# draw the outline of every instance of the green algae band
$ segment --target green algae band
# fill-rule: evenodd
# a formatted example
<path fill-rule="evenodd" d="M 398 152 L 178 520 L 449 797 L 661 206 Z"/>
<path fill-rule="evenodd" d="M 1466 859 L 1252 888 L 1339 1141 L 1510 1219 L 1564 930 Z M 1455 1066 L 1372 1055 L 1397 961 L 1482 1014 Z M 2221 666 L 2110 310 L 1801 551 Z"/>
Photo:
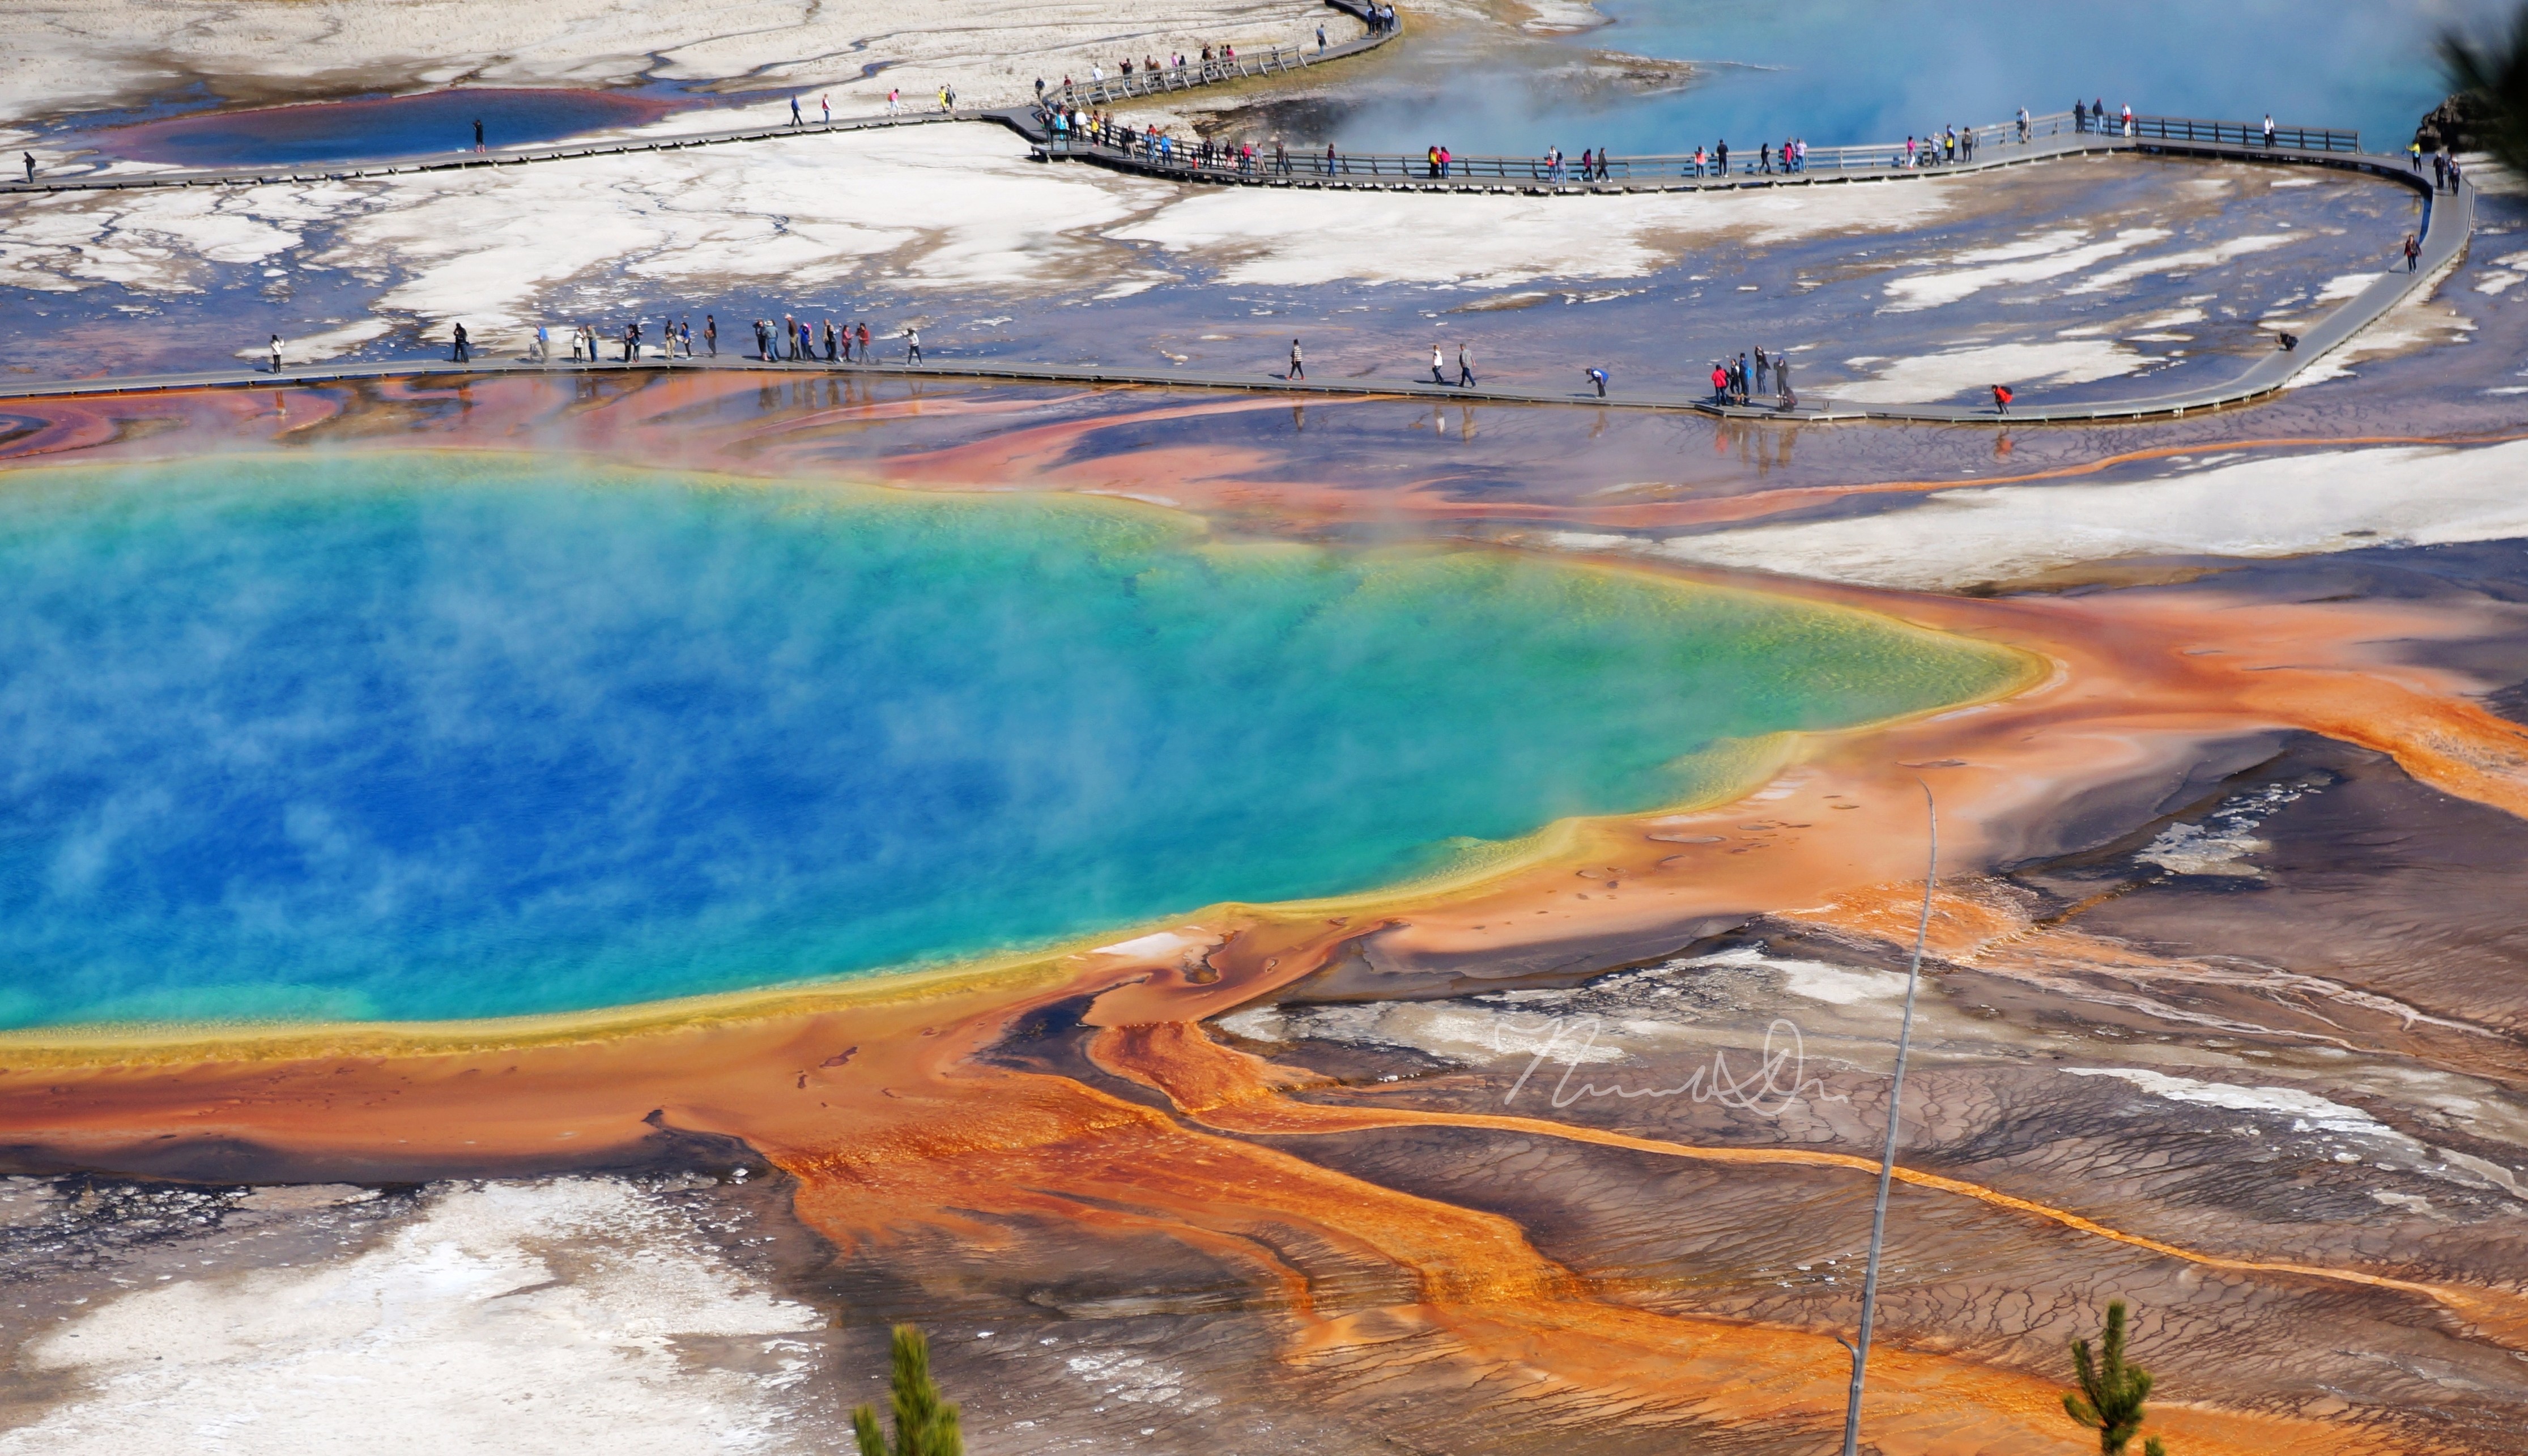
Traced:
<path fill-rule="evenodd" d="M 1025 947 L 1227 900 L 1269 901 L 1362 890 L 1431 867 L 1451 842 L 1518 837 L 1561 816 L 1648 808 L 1717 789 L 1714 744 L 1789 729 L 1831 729 L 1990 694 L 2025 670 L 2015 654 L 1850 612 L 1490 551 L 1218 545 L 1190 518 L 1126 504 L 1043 496 L 951 497 L 643 474 L 574 459 L 357 453 L 13 472 L 0 506 L 0 1025 L 168 1019 L 445 1018 L 571 1010 L 825 977 Z"/>

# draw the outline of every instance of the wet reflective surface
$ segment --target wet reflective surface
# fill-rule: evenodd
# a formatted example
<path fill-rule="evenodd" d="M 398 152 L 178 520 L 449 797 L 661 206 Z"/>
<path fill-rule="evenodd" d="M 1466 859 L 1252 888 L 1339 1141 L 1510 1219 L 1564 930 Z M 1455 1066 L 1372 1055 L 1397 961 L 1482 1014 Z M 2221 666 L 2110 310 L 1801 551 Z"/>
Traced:
<path fill-rule="evenodd" d="M 241 167 L 398 159 L 474 150 L 476 122 L 481 123 L 485 146 L 496 148 L 552 140 L 590 130 L 638 125 L 666 113 L 668 104 L 628 94 L 579 90 L 485 87 L 197 114 L 85 133 L 80 139 L 113 157 L 193 168 Z"/>

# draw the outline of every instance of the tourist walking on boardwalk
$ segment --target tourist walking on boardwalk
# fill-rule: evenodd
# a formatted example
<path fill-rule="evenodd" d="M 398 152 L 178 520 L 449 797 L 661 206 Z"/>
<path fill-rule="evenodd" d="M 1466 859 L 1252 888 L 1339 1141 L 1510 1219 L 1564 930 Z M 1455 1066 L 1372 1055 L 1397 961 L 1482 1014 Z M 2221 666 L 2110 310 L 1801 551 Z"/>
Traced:
<path fill-rule="evenodd" d="M 1595 387 L 1598 398 L 1606 398 L 1608 375 L 1603 367 L 1592 367 L 1586 371 L 1586 376 Z"/>
<path fill-rule="evenodd" d="M 908 366 L 922 363 L 922 358 L 920 335 L 917 327 L 908 327 L 904 336 L 907 341 L 907 352 L 906 361 Z"/>
<path fill-rule="evenodd" d="M 2447 189 L 2448 167 L 2445 155 L 2435 150 L 2432 157 L 2436 193 Z M 2415 157 L 2419 159 L 2419 143 L 2415 143 Z"/>
<path fill-rule="evenodd" d="M 1444 376 L 1444 358 L 1442 345 L 1435 341 L 1432 347 L 1430 364 L 1434 385 L 1446 386 L 1447 382 Z"/>
<path fill-rule="evenodd" d="M 1765 390 L 1770 362 L 1763 348 L 1759 345 L 1754 352 L 1754 392 L 1762 392 Z"/>
<path fill-rule="evenodd" d="M 278 335 L 274 334 L 270 338 L 269 348 L 272 372 L 277 375 L 283 371 L 283 343 Z"/>
<path fill-rule="evenodd" d="M 1750 391 L 1750 368 L 1748 354 L 1743 350 L 1737 359 L 1734 372 L 1735 394 L 1740 403 L 1745 403 Z"/>
<path fill-rule="evenodd" d="M 831 121 L 830 101 L 829 93 L 820 94 L 820 109 L 824 126 L 830 129 Z M 1041 89 L 1041 82 L 1039 81 L 1039 92 Z"/>
<path fill-rule="evenodd" d="M 1327 39 L 1324 26 L 1322 25 L 1317 27 L 1317 48 L 1320 56 L 1327 50 Z"/>
<path fill-rule="evenodd" d="M 1997 414 L 2006 416 L 2008 408 L 2014 397 L 2013 391 L 2007 386 L 1995 385 L 1990 388 Z"/>
<path fill-rule="evenodd" d="M 1477 383 L 1472 369 L 1470 347 L 1466 342 L 1461 340 L 1458 350 L 1457 362 L 1459 375 L 1458 384 L 1460 388 L 1471 388 Z"/>
<path fill-rule="evenodd" d="M 537 362 L 546 362 L 549 358 L 550 338 L 547 326 L 538 325 L 530 351 L 530 359 Z"/>
<path fill-rule="evenodd" d="M 1777 396 L 1777 409 L 1785 412 L 1797 406 L 1797 399 L 1789 381 L 1789 360 L 1777 351 L 1773 361 L 1773 373 Z"/>
<path fill-rule="evenodd" d="M 706 347 L 710 357 L 716 358 L 716 335 L 715 316 L 707 313 L 705 335 Z"/>
<path fill-rule="evenodd" d="M 683 356 L 689 359 L 693 357 L 693 339 L 689 317 L 679 321 L 679 343 Z"/>
<path fill-rule="evenodd" d="M 2276 125 L 2270 113 L 2263 115 L 2261 128 L 2263 147 L 2270 150 L 2275 146 Z"/>
<path fill-rule="evenodd" d="M 466 328 L 460 323 L 456 323 L 453 329 L 451 362 L 470 362 L 470 342 Z"/>
<path fill-rule="evenodd" d="M 1726 404 L 1728 396 L 1728 375 L 1721 361 L 1713 361 L 1710 376 L 1712 387 L 1712 403 L 1717 404 Z"/>
<path fill-rule="evenodd" d="M 1725 138 L 1717 142 L 1713 151 L 1713 165 L 1714 175 L 1724 177 L 1728 175 L 1728 148 Z"/>
<path fill-rule="evenodd" d="M 2024 106 L 2018 109 L 2016 118 L 2018 138 L 2023 144 L 2031 140 L 2031 117 Z"/>
<path fill-rule="evenodd" d="M 890 87 L 887 101 L 887 115 L 892 118 L 898 114 L 900 102 L 900 89 Z"/>
<path fill-rule="evenodd" d="M 1288 369 L 1286 375 L 1286 381 L 1304 381 L 1306 377 L 1304 373 L 1302 350 L 1299 339 L 1294 338 L 1290 345 Z"/>
<path fill-rule="evenodd" d="M 474 151 L 479 154 L 486 151 L 485 130 L 483 122 L 477 118 L 473 123 L 474 144 Z"/>
<path fill-rule="evenodd" d="M 782 351 L 786 361 L 795 362 L 799 357 L 798 342 L 798 326 L 794 316 L 785 315 L 782 322 L 784 340 Z"/>
<path fill-rule="evenodd" d="M 838 361 L 838 338 L 835 322 L 829 317 L 822 325 L 822 338 L 824 358 L 826 362 L 831 363 Z"/>
<path fill-rule="evenodd" d="M 794 95 L 789 101 L 792 125 L 796 128 L 805 126 L 798 97 Z"/>
<path fill-rule="evenodd" d="M 22 153 L 26 183 L 30 185 L 35 181 L 36 164 L 30 152 Z"/>
<path fill-rule="evenodd" d="M 861 362 L 866 363 L 869 362 L 870 337 L 867 322 L 863 321 L 858 325 L 857 338 L 860 349 Z"/>
<path fill-rule="evenodd" d="M 2403 243 L 2403 254 L 2409 274 L 2418 269 L 2419 245 L 2416 236 L 2409 233 Z"/>

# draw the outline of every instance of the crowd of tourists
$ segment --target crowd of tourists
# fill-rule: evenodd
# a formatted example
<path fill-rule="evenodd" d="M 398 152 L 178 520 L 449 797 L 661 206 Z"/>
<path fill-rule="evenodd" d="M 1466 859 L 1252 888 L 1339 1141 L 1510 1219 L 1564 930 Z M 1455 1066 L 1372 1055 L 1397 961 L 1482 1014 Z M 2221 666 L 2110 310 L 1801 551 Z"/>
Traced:
<path fill-rule="evenodd" d="M 1747 406 L 1758 396 L 1772 393 L 1776 408 L 1787 411 L 1797 406 L 1797 397 L 1790 384 L 1790 360 L 1778 350 L 1770 355 L 1760 345 L 1751 352 L 1741 351 L 1734 360 L 1724 358 L 1712 363 L 1710 376 L 1713 404 Z"/>
<path fill-rule="evenodd" d="M 777 324 L 768 319 L 753 321 L 757 357 L 766 361 L 876 363 L 876 342 L 891 336 L 872 335 L 868 321 L 839 323 L 829 316 L 820 323 L 787 314 Z M 923 363 L 919 327 L 908 327 L 892 337 L 904 341 L 904 363 Z"/>
<path fill-rule="evenodd" d="M 2073 115 L 2076 131 L 2102 134 L 2116 134 L 2130 136 L 2136 134 L 2136 119 L 2130 104 L 2125 105 L 2118 115 L 2111 117 L 2101 100 L 2094 100 L 2085 107 L 2076 99 Z M 2271 140 L 2270 128 L 2266 139 Z"/>

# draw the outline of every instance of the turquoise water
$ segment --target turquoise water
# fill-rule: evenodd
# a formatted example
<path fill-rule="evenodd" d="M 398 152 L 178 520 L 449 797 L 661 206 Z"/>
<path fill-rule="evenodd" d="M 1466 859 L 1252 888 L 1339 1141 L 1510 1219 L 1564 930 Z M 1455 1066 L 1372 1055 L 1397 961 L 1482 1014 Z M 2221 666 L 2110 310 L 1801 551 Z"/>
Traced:
<path fill-rule="evenodd" d="M 1795 134 L 1820 145 L 1890 141 L 1933 128 L 2001 122 L 2021 106 L 2040 115 L 2093 99 L 2149 113 L 2250 121 L 2270 112 L 2285 124 L 2358 129 L 2373 151 L 2402 148 L 2420 118 L 2447 94 L 2432 46 L 2444 26 L 2488 34 L 2511 14 L 2510 0 L 2438 0 L 2427 6 L 2360 0 L 2126 0 L 2110 5 L 2036 2 L 2012 6 L 1890 5 L 1881 0 L 1783 0 L 1745 6 L 1687 4 L 1674 0 L 1596 0 L 1613 24 L 1572 38 L 1569 46 L 1697 63 L 1699 77 L 1683 89 L 1636 97 L 1590 97 L 1561 82 L 1464 72 L 1437 98 L 1369 109 L 1347 140 L 1358 149 L 1418 149 L 1437 140 L 1467 154 L 1610 146 L 1619 154 L 1679 153 L 1725 138 L 1740 152 Z"/>
<path fill-rule="evenodd" d="M 1495 554 L 1212 545 L 1187 517 L 1093 501 L 734 486 L 556 458 L 409 454 L 245 456 L 151 466 L 13 471 L 0 497 L 0 1025 L 140 1019 L 439 1018 L 566 1010 L 809 979 L 1048 942 L 1228 899 L 1266 901 L 1368 888 L 1435 864 L 1457 837 L 1511 838 L 1563 815 L 1652 806 L 1696 790 L 1692 753 L 1727 738 L 1862 721 L 1990 691 L 2017 670 L 2005 654 L 1855 615 Z"/>

